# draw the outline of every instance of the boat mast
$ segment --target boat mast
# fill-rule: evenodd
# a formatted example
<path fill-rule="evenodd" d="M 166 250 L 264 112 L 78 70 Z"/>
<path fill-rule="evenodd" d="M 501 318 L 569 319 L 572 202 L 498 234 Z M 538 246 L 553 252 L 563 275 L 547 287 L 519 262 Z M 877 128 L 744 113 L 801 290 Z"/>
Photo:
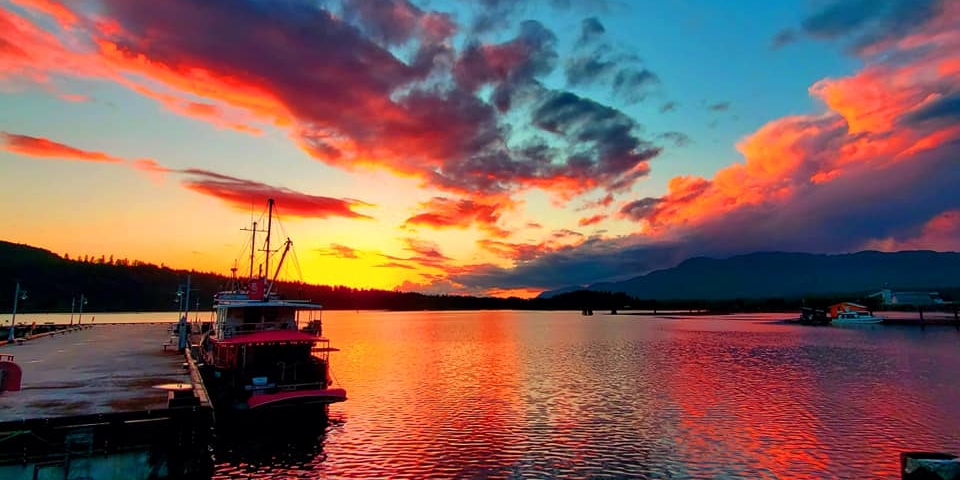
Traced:
<path fill-rule="evenodd" d="M 257 222 L 253 222 L 251 240 L 250 266 L 249 267 L 249 277 L 247 278 L 253 279 L 253 272 L 255 261 L 255 249 L 256 251 L 255 243 L 255 239 L 257 224 Z"/>
<path fill-rule="evenodd" d="M 256 233 L 260 230 L 257 230 L 258 222 L 252 222 L 252 228 L 248 229 L 244 228 L 240 230 L 251 232 L 251 241 L 250 256 L 249 273 L 248 280 L 252 280 L 253 278 L 255 260 L 256 244 Z"/>
<path fill-rule="evenodd" d="M 272 213 L 274 205 L 274 199 L 269 197 L 268 202 L 268 225 L 266 231 L 266 242 L 265 250 L 266 254 L 265 259 L 265 265 L 264 272 L 269 273 L 269 260 L 271 252 L 270 247 L 270 242 L 272 222 Z"/>

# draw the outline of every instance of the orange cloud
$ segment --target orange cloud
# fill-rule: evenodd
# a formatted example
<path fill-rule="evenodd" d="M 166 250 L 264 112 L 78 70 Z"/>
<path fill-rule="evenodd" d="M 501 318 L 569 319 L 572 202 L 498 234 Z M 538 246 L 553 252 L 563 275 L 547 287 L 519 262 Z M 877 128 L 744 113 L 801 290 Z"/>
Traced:
<path fill-rule="evenodd" d="M 542 291 L 542 289 L 532 288 L 517 288 L 513 289 L 488 289 L 484 292 L 487 296 L 501 298 L 508 298 L 513 297 L 527 299 L 536 298 Z"/>
<path fill-rule="evenodd" d="M 473 200 L 469 199 L 453 199 L 442 197 L 436 197 L 420 205 L 426 211 L 406 219 L 405 225 L 428 227 L 436 229 L 449 228 L 468 228 L 474 225 L 478 225 L 483 229 L 498 236 L 506 236 L 510 234 L 497 225 L 504 210 L 513 208 L 514 204 L 507 198 L 498 199 L 494 198 Z"/>
<path fill-rule="evenodd" d="M 263 134 L 262 130 L 248 124 L 254 119 L 245 117 L 242 113 L 222 108 L 212 104 L 187 100 L 174 95 L 161 93 L 132 82 L 125 82 L 129 88 L 145 96 L 155 100 L 169 110 L 175 113 L 207 122 L 221 128 L 230 128 L 241 132 L 253 134 Z"/>
<path fill-rule="evenodd" d="M 866 248 L 887 251 L 916 250 L 960 251 L 960 210 L 952 210 L 939 214 L 923 225 L 919 233 L 913 236 L 900 239 L 892 237 L 867 242 Z"/>
<path fill-rule="evenodd" d="M 17 5 L 46 14 L 54 18 L 58 24 L 68 27 L 74 25 L 78 20 L 78 16 L 61 3 L 53 0 L 7 0 L 16 5 Z"/>
<path fill-rule="evenodd" d="M 586 226 L 595 225 L 601 222 L 607 218 L 607 215 L 603 214 L 599 214 L 579 219 L 578 224 L 580 227 Z"/>
<path fill-rule="evenodd" d="M 60 94 L 59 97 L 66 101 L 78 103 L 83 102 L 88 102 L 92 100 L 92 98 L 86 95 L 78 94 Z"/>
<path fill-rule="evenodd" d="M 556 148 L 539 144 L 509 149 L 509 130 L 502 125 L 511 101 L 502 95 L 490 103 L 475 96 L 475 82 L 498 85 L 551 72 L 557 38 L 538 22 L 524 22 L 515 38 L 498 44 L 472 44 L 457 54 L 447 40 L 457 28 L 450 15 L 424 11 L 409 2 L 349 2 L 348 15 L 340 18 L 319 7 L 309 12 L 278 6 L 265 16 L 252 2 L 232 6 L 176 1 L 133 5 L 123 0 L 102 0 L 96 16 L 82 13 L 74 4 L 58 4 L 44 0 L 20 0 L 20 5 L 52 16 L 64 29 L 56 36 L 7 11 L 3 15 L 18 22 L 0 34 L 0 44 L 9 51 L 0 57 L 0 75 L 42 81 L 51 73 L 106 78 L 153 99 L 173 112 L 243 132 L 259 134 L 258 122 L 284 127 L 307 153 L 322 161 L 343 169 L 377 168 L 420 179 L 424 184 L 454 194 L 508 195 L 521 189 L 540 188 L 569 199 L 597 187 L 622 192 L 650 171 L 646 162 L 660 153 L 658 148 L 638 137 L 639 125 L 621 112 L 570 93 L 541 89 L 525 97 L 537 116 L 533 125 L 559 141 Z M 419 41 L 416 57 L 405 63 L 365 34 L 389 44 Z M 429 80 L 437 69 L 447 68 L 455 83 L 438 90 Z M 216 31 L 218 41 L 210 42 L 210 31 Z M 161 85 L 173 93 L 160 92 L 154 85 Z"/>
<path fill-rule="evenodd" d="M 51 74 L 66 74 L 83 77 L 103 77 L 108 75 L 95 56 L 70 50 L 59 37 L 42 29 L 30 20 L 9 10 L 0 7 L 0 81 L 26 80 L 31 82 L 43 84 L 48 83 Z M 32 7 L 50 2 L 23 2 Z"/>
<path fill-rule="evenodd" d="M 568 249 L 583 244 L 586 240 L 582 234 L 568 230 L 554 231 L 544 242 L 523 243 L 489 239 L 479 239 L 476 244 L 481 248 L 496 255 L 501 258 L 509 259 L 516 262 L 522 262 L 534 259 L 550 253 Z"/>
<path fill-rule="evenodd" d="M 947 102 L 943 92 L 960 89 L 960 30 L 955 28 L 960 20 L 960 7 L 953 3 L 926 26 L 896 42 L 885 44 L 892 50 L 866 58 L 867 64 L 861 71 L 843 78 L 822 80 L 811 86 L 810 93 L 827 105 L 824 114 L 787 117 L 772 121 L 738 143 L 737 147 L 744 159 L 717 172 L 712 180 L 677 176 L 670 182 L 668 193 L 661 197 L 638 200 L 623 206 L 620 214 L 642 222 L 648 232 L 663 234 L 678 227 L 693 228 L 733 213 L 761 207 L 770 209 L 800 202 L 813 190 L 850 175 L 875 172 L 894 163 L 914 159 L 920 152 L 936 149 L 960 138 L 960 128 L 946 117 L 940 122 L 930 118 L 948 109 L 937 102 Z M 887 61 L 897 55 L 911 61 Z"/>
<path fill-rule="evenodd" d="M 307 194 L 281 187 L 277 187 L 249 180 L 241 179 L 200 169 L 188 169 L 178 171 L 188 177 L 183 182 L 186 189 L 217 198 L 233 208 L 246 212 L 250 205 L 256 203 L 265 203 L 268 198 L 274 198 L 282 206 L 284 214 L 303 218 L 322 218 L 337 217 L 367 219 L 372 218 L 353 210 L 358 207 L 368 207 L 372 205 L 360 201 L 334 198 Z"/>
<path fill-rule="evenodd" d="M 339 258 L 351 259 L 355 259 L 359 258 L 359 251 L 348 246 L 337 244 L 331 244 L 326 248 L 316 250 L 321 256 L 327 256 Z"/>
<path fill-rule="evenodd" d="M 0 131 L 0 140 L 2 140 L 2 148 L 10 152 L 31 157 L 113 163 L 123 163 L 123 159 L 100 152 L 83 150 L 43 138 L 9 133 Z"/>

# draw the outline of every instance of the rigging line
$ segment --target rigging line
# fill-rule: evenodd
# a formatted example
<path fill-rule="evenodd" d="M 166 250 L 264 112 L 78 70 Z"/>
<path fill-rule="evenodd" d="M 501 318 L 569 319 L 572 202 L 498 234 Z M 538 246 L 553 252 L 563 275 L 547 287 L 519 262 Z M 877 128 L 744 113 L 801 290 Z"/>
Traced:
<path fill-rule="evenodd" d="M 235 259 L 235 266 L 238 266 L 238 272 L 240 272 L 239 265 L 241 264 L 240 259 L 244 259 L 245 260 L 241 263 L 245 265 L 250 255 L 250 246 L 249 241 L 243 241 L 241 244 L 240 253 Z M 260 217 L 257 218 L 256 222 L 259 230 L 265 214 L 261 211 Z M 251 208 L 250 225 L 253 225 L 254 221 L 253 213 L 253 204 L 251 204 Z M 238 278 L 244 278 L 238 274 Z M 246 226 L 245 228 L 243 229 L 249 230 Z M 256 252 L 253 253 L 256 257 Z"/>
<path fill-rule="evenodd" d="M 293 264 L 298 277 L 300 284 L 304 283 L 303 277 L 298 258 L 296 254 L 295 248 L 291 249 Z"/>
<path fill-rule="evenodd" d="M 304 283 L 304 279 L 297 254 L 295 245 L 291 245 L 290 254 L 292 258 L 293 267 L 296 274 L 296 278 L 301 284 Z M 291 238 L 289 234 L 285 229 L 283 223 L 278 220 L 277 224 L 278 223 L 280 230 L 284 237 Z"/>
<path fill-rule="evenodd" d="M 296 280 L 303 284 L 303 277 L 296 251 L 296 247 L 292 245 L 288 255 L 290 255 L 294 270 L 296 273 Z M 274 205 L 274 222 L 278 227 L 284 238 L 291 239 L 290 234 L 287 232 L 281 219 L 282 216 L 279 212 L 278 206 Z M 290 272 L 290 265 L 284 264 L 283 273 L 286 274 Z M 286 278 L 291 278 L 288 274 Z"/>

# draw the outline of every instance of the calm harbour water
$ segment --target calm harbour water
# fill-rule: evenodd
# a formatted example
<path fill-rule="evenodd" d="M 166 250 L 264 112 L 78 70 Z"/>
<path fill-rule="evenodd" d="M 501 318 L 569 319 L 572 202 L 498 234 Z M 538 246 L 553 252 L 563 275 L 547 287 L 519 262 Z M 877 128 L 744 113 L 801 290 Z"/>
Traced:
<path fill-rule="evenodd" d="M 332 354 L 332 370 L 338 384 L 348 390 L 349 401 L 331 406 L 329 424 L 321 430 L 299 429 L 310 421 L 293 422 L 279 437 L 250 439 L 217 446 L 216 478 L 899 478 L 899 452 L 917 450 L 960 452 L 960 334 L 951 327 L 808 327 L 775 323 L 789 314 L 710 317 L 582 316 L 577 312 L 378 312 L 324 311 L 324 334 L 342 351 Z M 175 315 L 141 314 L 134 316 L 98 314 L 97 321 L 171 321 Z"/>

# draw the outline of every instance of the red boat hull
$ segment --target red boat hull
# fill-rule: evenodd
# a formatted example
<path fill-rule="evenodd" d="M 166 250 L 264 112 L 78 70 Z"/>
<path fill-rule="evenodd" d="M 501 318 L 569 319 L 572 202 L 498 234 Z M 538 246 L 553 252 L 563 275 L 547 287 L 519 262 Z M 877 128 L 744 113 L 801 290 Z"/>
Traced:
<path fill-rule="evenodd" d="M 314 389 L 304 390 L 284 391 L 273 393 L 263 393 L 252 395 L 247 401 L 248 408 L 253 409 L 263 409 L 273 407 L 286 406 L 300 404 L 327 404 L 341 402 L 347 400 L 345 389 L 339 388 L 333 388 L 331 389 Z"/>

